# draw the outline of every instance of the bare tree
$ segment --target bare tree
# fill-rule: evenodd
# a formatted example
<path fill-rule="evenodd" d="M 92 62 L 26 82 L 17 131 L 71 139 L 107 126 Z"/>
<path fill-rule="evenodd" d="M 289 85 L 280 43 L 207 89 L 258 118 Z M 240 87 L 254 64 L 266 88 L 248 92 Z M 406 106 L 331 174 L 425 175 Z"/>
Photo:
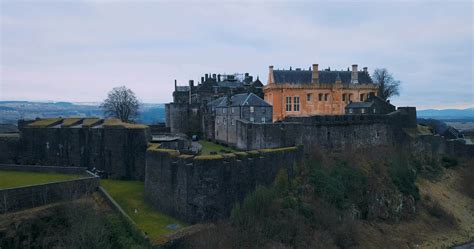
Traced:
<path fill-rule="evenodd" d="M 133 91 L 123 86 L 113 88 L 109 93 L 106 100 L 101 104 L 101 108 L 103 109 L 106 116 L 118 118 L 123 121 L 127 122 L 131 121 L 138 116 L 139 102 L 135 95 Z"/>
<path fill-rule="evenodd" d="M 384 68 L 378 69 L 380 68 L 374 70 L 373 77 L 374 81 L 378 86 L 378 96 L 385 100 L 393 96 L 397 96 L 399 95 L 399 91 L 400 81 L 394 79 L 391 73 L 390 74 L 386 68 Z"/>

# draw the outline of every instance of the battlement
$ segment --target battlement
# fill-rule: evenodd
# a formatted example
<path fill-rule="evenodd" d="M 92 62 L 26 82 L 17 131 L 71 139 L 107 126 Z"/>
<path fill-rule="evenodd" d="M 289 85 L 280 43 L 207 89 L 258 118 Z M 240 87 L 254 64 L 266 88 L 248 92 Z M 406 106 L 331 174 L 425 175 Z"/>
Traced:
<path fill-rule="evenodd" d="M 27 124 L 22 126 L 22 128 L 115 128 L 138 129 L 147 129 L 149 126 L 138 124 L 134 124 L 123 122 L 118 119 L 110 119 L 88 118 L 47 118 L 43 119 L 39 119 L 32 121 Z"/>
<path fill-rule="evenodd" d="M 168 214 L 192 223 L 228 217 L 232 208 L 236 202 L 242 201 L 246 194 L 254 190 L 256 186 L 271 184 L 280 169 L 285 169 L 289 177 L 293 176 L 293 165 L 302 161 L 303 155 L 301 146 L 292 146 L 294 147 L 256 150 L 243 152 L 228 153 L 221 155 L 203 155 L 199 156 L 183 155 L 176 151 L 157 148 L 147 149 L 147 157 L 145 179 L 145 200 L 151 205 Z"/>

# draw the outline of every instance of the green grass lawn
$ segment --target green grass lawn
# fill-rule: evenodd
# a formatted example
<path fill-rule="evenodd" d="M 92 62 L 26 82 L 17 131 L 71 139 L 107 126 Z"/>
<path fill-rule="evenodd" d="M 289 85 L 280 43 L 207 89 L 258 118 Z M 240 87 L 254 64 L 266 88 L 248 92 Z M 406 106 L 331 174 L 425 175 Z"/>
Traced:
<path fill-rule="evenodd" d="M 64 174 L 50 173 L 28 172 L 12 171 L 0 170 L 0 189 L 9 188 L 41 184 L 69 180 L 84 177 L 84 175 Z"/>
<path fill-rule="evenodd" d="M 167 240 L 161 235 L 172 233 L 177 231 L 167 228 L 167 225 L 174 224 L 178 224 L 182 227 L 186 226 L 186 224 L 164 214 L 160 213 L 144 202 L 144 183 L 139 181 L 102 180 L 101 179 L 101 184 L 106 190 L 122 208 L 134 221 L 140 229 L 145 232 L 154 244 L 159 244 Z M 137 213 L 134 212 L 136 208 Z"/>
<path fill-rule="evenodd" d="M 228 147 L 204 140 L 200 140 L 199 142 L 202 146 L 201 155 L 210 155 L 210 152 L 213 151 L 217 152 L 218 154 L 222 154 L 221 150 L 224 150 L 232 152 L 236 152 L 236 150 L 235 150 L 230 147 Z"/>

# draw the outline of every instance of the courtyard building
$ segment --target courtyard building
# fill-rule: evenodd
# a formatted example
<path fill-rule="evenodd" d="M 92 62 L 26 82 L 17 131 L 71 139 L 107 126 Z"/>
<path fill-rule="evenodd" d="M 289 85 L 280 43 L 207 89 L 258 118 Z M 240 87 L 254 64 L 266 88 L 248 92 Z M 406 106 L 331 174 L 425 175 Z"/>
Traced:
<path fill-rule="evenodd" d="M 352 102 L 363 102 L 371 96 L 376 96 L 378 88 L 376 84 L 374 84 L 366 67 L 361 71 L 358 70 L 358 65 L 352 65 L 352 70 L 332 70 L 329 68 L 322 70 L 318 70 L 318 64 L 313 64 L 312 68 L 305 70 L 300 68 L 285 70 L 274 70 L 273 66 L 269 66 L 269 71 L 268 84 L 263 88 L 265 101 L 273 106 L 273 121 L 283 120 L 286 117 L 296 116 L 331 115 L 344 115 L 346 105 Z"/>
<path fill-rule="evenodd" d="M 232 96 L 222 97 L 218 99 L 214 102 L 215 106 L 215 140 L 235 147 L 237 140 L 237 122 L 241 120 L 253 123 L 272 123 L 272 106 L 253 93 L 244 93 L 242 94 L 237 94 Z"/>

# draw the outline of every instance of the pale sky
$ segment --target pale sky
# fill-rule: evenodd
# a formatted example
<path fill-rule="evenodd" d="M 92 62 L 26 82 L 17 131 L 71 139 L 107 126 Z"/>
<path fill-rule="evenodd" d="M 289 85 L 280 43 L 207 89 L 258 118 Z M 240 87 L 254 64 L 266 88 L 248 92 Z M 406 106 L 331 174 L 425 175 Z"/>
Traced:
<path fill-rule="evenodd" d="M 474 29 L 473 18 L 474 8 L 471 1 L 264 1 L 94 1 L 17 1 L 1 0 L 1 51 L 0 100 L 26 100 L 88 102 L 103 100 L 109 90 L 116 86 L 125 85 L 133 90 L 143 102 L 161 103 L 171 101 L 175 78 L 183 86 L 191 79 L 198 81 L 204 73 L 223 73 L 248 72 L 266 83 L 269 64 L 279 68 L 306 68 L 317 62 L 321 68 L 344 69 L 357 63 L 360 69 L 366 65 L 371 73 L 376 68 L 386 67 L 402 83 L 400 96 L 392 99 L 392 103 L 403 106 L 416 106 L 420 109 L 433 108 L 465 108 L 474 106 L 473 59 Z"/>

